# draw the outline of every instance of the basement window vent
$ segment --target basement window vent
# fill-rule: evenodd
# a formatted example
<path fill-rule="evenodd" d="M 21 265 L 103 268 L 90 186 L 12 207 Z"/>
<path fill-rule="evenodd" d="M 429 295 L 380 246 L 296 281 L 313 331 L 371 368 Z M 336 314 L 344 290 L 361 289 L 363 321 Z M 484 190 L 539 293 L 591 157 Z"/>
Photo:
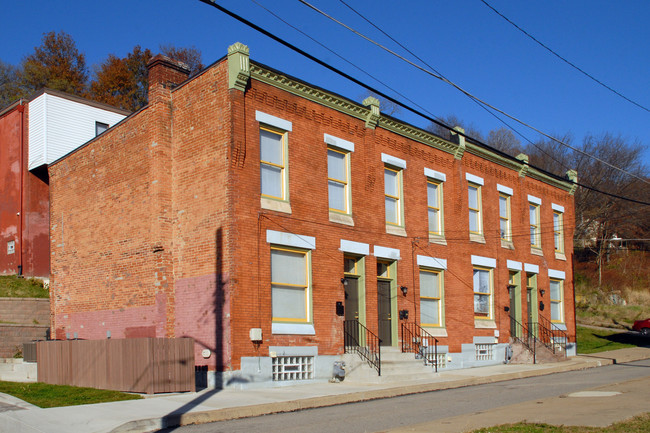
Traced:
<path fill-rule="evenodd" d="M 272 358 L 273 380 L 276 381 L 281 381 L 304 380 L 313 379 L 314 367 L 313 369 L 314 360 L 314 356 L 280 356 Z"/>
<path fill-rule="evenodd" d="M 493 349 L 495 345 L 493 344 L 475 344 L 475 351 L 476 361 L 494 360 L 494 353 Z"/>

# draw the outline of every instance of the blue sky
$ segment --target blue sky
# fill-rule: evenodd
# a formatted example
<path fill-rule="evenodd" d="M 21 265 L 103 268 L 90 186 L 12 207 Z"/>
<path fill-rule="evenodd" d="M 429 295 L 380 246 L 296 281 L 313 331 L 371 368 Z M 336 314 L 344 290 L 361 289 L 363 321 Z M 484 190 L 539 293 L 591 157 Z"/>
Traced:
<path fill-rule="evenodd" d="M 352 6 L 447 77 L 478 97 L 549 134 L 572 134 L 577 143 L 587 134 L 614 133 L 645 144 L 645 164 L 650 166 L 650 113 L 624 100 L 585 77 L 530 40 L 478 0 L 431 1 L 345 0 Z M 149 0 L 100 2 L 71 0 L 4 2 L 2 8 L 4 19 L 0 31 L 0 60 L 16 65 L 40 43 L 43 33 L 54 30 L 69 33 L 84 54 L 90 67 L 104 60 L 109 53 L 124 57 L 136 44 L 157 51 L 160 44 L 195 47 L 202 51 L 204 63 L 209 64 L 226 54 L 227 46 L 238 40 L 250 47 L 252 59 L 353 99 L 360 100 L 367 94 L 365 90 L 316 65 L 211 7 L 196 0 Z M 650 109 L 650 25 L 650 2 L 644 0 L 536 1 L 488 0 L 491 5 L 557 52 L 614 89 Z M 501 126 L 497 120 L 455 89 L 391 56 L 294 0 L 255 0 L 289 22 L 437 116 L 454 115 L 486 133 Z M 251 0 L 218 2 L 226 7 L 355 77 L 391 95 L 395 94 L 271 15 Z M 337 0 L 312 0 L 311 3 L 396 51 L 403 51 Z M 429 123 L 402 110 L 397 116 L 419 127 Z M 517 126 L 518 130 L 532 140 L 537 140 L 539 133 Z"/>

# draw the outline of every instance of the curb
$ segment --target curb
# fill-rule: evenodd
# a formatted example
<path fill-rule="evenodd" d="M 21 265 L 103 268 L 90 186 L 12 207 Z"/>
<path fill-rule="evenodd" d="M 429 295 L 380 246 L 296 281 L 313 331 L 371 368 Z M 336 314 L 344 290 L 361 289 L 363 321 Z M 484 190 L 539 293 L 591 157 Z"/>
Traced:
<path fill-rule="evenodd" d="M 607 358 L 600 358 L 588 359 L 582 358 L 577 360 L 567 361 L 566 365 L 552 365 L 547 368 L 488 376 L 453 380 L 446 382 L 436 382 L 356 392 L 345 394 L 307 398 L 303 399 L 205 411 L 201 412 L 191 412 L 183 414 L 172 414 L 159 418 L 155 418 L 126 422 L 109 433 L 143 433 L 158 429 L 230 420 L 279 413 L 284 413 L 329 406 L 402 396 L 469 386 L 480 385 L 504 381 L 593 368 L 617 363 L 617 359 Z M 627 359 L 621 362 L 630 362 L 638 359 Z"/>

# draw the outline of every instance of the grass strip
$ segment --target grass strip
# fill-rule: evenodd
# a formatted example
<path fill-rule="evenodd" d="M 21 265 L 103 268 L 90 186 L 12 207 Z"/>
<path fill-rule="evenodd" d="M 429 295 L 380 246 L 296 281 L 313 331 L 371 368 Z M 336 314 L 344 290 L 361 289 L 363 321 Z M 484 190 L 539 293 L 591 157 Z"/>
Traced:
<path fill-rule="evenodd" d="M 650 414 L 647 413 L 622 422 L 616 423 L 604 428 L 579 426 L 554 426 L 546 424 L 519 423 L 502 425 L 476 430 L 472 433 L 645 433 L 650 432 Z"/>
<path fill-rule="evenodd" d="M 138 399 L 144 398 L 136 394 L 130 394 L 116 391 L 91 388 L 78 387 L 63 385 L 53 385 L 42 383 L 29 383 L 0 381 L 0 393 L 8 394 L 42 408 L 69 406 Z"/>
<path fill-rule="evenodd" d="M 633 334 L 594 329 L 577 326 L 577 350 L 579 354 L 589 354 L 599 352 L 633 347 L 646 346 L 650 343 L 650 339 L 637 334 Z"/>

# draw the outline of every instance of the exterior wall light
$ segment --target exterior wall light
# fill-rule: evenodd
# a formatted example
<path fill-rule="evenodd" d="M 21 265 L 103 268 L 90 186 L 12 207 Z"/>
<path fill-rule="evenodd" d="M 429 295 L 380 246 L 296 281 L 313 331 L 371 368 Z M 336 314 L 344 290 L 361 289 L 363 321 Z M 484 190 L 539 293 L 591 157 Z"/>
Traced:
<path fill-rule="evenodd" d="M 405 286 L 401 286 L 400 288 L 401 292 L 402 290 L 403 296 L 406 296 L 408 291 L 408 288 Z"/>

